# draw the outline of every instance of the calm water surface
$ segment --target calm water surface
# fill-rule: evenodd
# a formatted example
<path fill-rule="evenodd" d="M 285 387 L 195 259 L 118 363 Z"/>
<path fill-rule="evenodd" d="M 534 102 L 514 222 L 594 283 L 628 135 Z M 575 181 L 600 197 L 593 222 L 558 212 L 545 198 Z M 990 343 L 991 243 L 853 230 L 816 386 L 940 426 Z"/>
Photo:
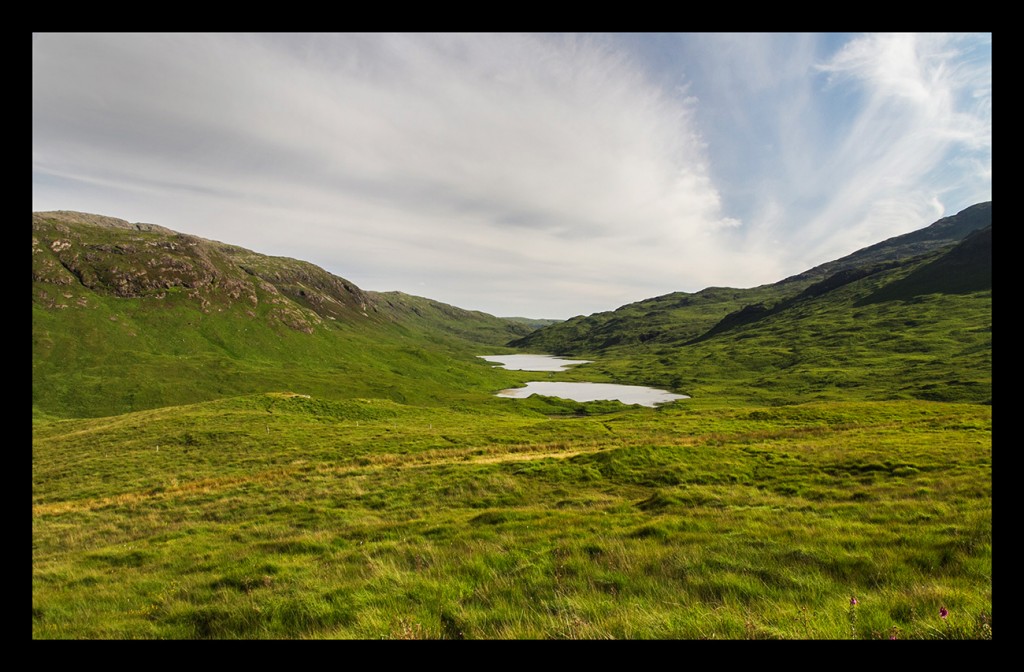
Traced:
<path fill-rule="evenodd" d="M 651 407 L 680 399 L 686 399 L 691 397 L 647 387 L 605 383 L 573 382 L 552 382 L 528 382 L 524 388 L 513 388 L 500 391 L 497 396 L 516 398 L 525 398 L 534 394 L 569 399 L 581 402 L 601 400 L 618 400 L 626 404 L 638 404 Z"/>
<path fill-rule="evenodd" d="M 570 360 L 547 355 L 525 354 L 513 354 L 509 355 L 479 356 L 487 361 L 502 364 L 502 367 L 511 370 L 540 371 L 563 371 L 570 366 L 580 364 L 591 363 L 591 360 Z"/>
<path fill-rule="evenodd" d="M 638 404 L 651 407 L 680 399 L 686 399 L 691 397 L 647 387 L 604 383 L 547 381 L 545 382 L 528 382 L 524 388 L 513 388 L 500 391 L 497 396 L 513 398 L 525 398 L 535 394 L 574 400 L 581 402 L 601 400 L 618 400 L 626 404 Z M 563 371 L 570 366 L 592 362 L 589 360 L 575 360 L 563 359 L 547 355 L 524 354 L 481 356 L 485 360 L 501 364 L 504 368 L 512 370 L 541 371 Z"/>

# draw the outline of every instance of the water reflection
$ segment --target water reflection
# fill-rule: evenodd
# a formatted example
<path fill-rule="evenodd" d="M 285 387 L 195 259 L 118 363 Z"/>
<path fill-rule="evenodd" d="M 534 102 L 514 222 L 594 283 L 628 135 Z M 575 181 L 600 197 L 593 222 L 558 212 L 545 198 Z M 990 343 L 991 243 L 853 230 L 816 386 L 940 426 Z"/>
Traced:
<path fill-rule="evenodd" d="M 591 363 L 591 360 L 577 360 L 563 359 L 548 355 L 526 354 L 513 354 L 507 355 L 479 356 L 490 362 L 501 363 L 504 368 L 511 370 L 540 371 L 563 371 L 570 366 L 580 364 Z"/>
<path fill-rule="evenodd" d="M 626 404 L 637 404 L 649 407 L 691 397 L 647 387 L 604 383 L 574 382 L 549 382 L 528 382 L 524 388 L 513 388 L 500 391 L 497 396 L 516 398 L 525 398 L 534 394 L 569 399 L 581 402 L 601 400 L 618 400 Z"/>

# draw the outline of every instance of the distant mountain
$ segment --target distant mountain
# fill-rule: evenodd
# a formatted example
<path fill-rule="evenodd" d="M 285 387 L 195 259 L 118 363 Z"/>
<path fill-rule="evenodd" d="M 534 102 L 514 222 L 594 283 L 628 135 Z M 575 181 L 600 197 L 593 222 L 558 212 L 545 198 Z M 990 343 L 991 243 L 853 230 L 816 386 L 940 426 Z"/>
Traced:
<path fill-rule="evenodd" d="M 899 262 L 911 260 L 927 253 L 946 248 L 962 240 L 972 233 L 992 225 L 991 200 L 968 207 L 954 215 L 943 218 L 924 228 L 894 237 L 862 249 L 837 260 L 820 265 L 783 281 L 785 282 L 830 275 L 846 269 L 862 269 L 888 262 Z"/>
<path fill-rule="evenodd" d="M 360 323 L 385 321 L 444 330 L 468 340 L 497 345 L 533 330 L 528 323 L 518 319 L 504 319 L 397 292 L 364 291 L 351 282 L 304 261 L 259 254 L 243 248 L 181 233 L 153 224 L 131 223 L 117 218 L 67 211 L 33 213 L 33 282 L 43 286 L 69 288 L 78 301 L 89 293 L 128 299 L 192 299 L 204 314 L 241 308 L 250 318 L 261 312 L 263 318 L 307 334 L 326 320 Z M 41 289 L 33 298 L 49 308 L 71 307 L 70 296 Z"/>
<path fill-rule="evenodd" d="M 395 398 L 417 392 L 402 379 L 426 365 L 444 363 L 441 374 L 432 369 L 426 377 L 437 381 L 451 379 L 455 387 L 480 380 L 472 356 L 530 332 L 530 325 L 395 292 L 369 292 L 308 262 L 259 254 L 243 248 L 177 232 L 163 227 L 84 213 L 61 211 L 33 213 L 33 402 L 48 411 L 99 414 L 214 398 L 223 394 L 311 386 L 343 397 L 363 394 Z M 446 364 L 451 353 L 460 353 L 470 372 Z M 331 368 L 354 375 L 327 377 L 323 372 Z"/>
<path fill-rule="evenodd" d="M 908 300 L 918 296 L 934 293 L 959 294 L 988 290 L 992 288 L 992 228 L 990 224 L 983 228 L 972 232 L 951 250 L 932 261 L 917 268 L 910 274 L 881 288 L 863 301 L 861 305 L 899 299 Z"/>
<path fill-rule="evenodd" d="M 531 331 L 547 326 L 548 326 L 562 322 L 562 319 L 549 319 L 535 318 L 517 317 L 519 316 L 509 317 L 507 316 L 502 319 L 505 319 L 514 322 L 523 324 L 529 327 Z"/>
<path fill-rule="evenodd" d="M 991 225 L 991 201 L 969 207 L 954 216 L 944 218 L 923 229 L 892 238 L 772 284 L 748 289 L 710 287 L 695 293 L 677 292 L 625 305 L 616 310 L 575 317 L 561 323 L 542 328 L 509 343 L 513 347 L 565 355 L 595 354 L 609 348 L 654 343 L 672 343 L 689 342 L 765 316 L 793 301 L 822 294 L 871 274 L 917 262 L 936 252 L 948 251 L 972 232 Z"/>
<path fill-rule="evenodd" d="M 398 291 L 384 292 L 368 291 L 368 295 L 372 300 L 375 310 L 387 314 L 397 322 L 417 324 L 420 328 L 427 328 L 475 342 L 497 345 L 503 344 L 511 338 L 521 337 L 552 321 L 535 321 L 517 318 L 500 318 L 478 311 L 470 311 L 426 298 L 406 294 Z"/>
<path fill-rule="evenodd" d="M 910 398 L 982 402 L 991 401 L 991 204 L 985 202 L 918 231 L 891 239 L 773 284 L 747 289 L 710 287 L 695 293 L 677 292 L 534 329 L 551 321 L 497 317 L 398 292 L 369 292 L 308 262 L 262 254 L 153 225 L 76 212 L 33 212 L 33 412 L 41 417 L 101 416 L 265 391 L 289 391 L 328 399 L 371 398 L 429 405 L 465 398 L 487 403 L 493 393 L 519 379 L 475 357 L 502 345 L 597 360 L 586 367 L 588 379 L 650 385 L 696 397 L 768 404 L 839 398 L 881 399 Z"/>
<path fill-rule="evenodd" d="M 600 360 L 594 366 L 615 379 L 657 385 L 691 395 L 714 380 L 748 381 L 751 393 L 772 401 L 772 387 L 805 388 L 811 400 L 837 386 L 874 398 L 907 397 L 985 401 L 991 396 L 991 202 L 975 205 L 919 231 L 896 237 L 773 284 L 748 289 L 710 288 L 691 294 L 678 292 L 630 304 L 613 311 L 578 317 L 538 330 L 509 344 L 519 349 Z"/>
<path fill-rule="evenodd" d="M 307 262 L 261 255 L 241 248 L 147 224 L 133 224 L 110 217 L 62 211 L 33 213 L 33 264 L 34 302 L 48 308 L 84 307 L 95 296 L 170 302 L 191 301 L 204 314 L 235 310 L 308 334 L 325 320 L 365 321 L 374 308 L 372 299 L 356 286 Z"/>

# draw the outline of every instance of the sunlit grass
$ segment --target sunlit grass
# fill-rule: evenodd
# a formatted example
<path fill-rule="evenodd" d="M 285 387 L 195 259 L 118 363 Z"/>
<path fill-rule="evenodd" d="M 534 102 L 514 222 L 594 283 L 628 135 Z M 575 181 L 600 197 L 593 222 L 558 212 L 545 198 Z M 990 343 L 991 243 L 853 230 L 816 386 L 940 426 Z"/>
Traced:
<path fill-rule="evenodd" d="M 553 418 L 516 412 L 464 413 L 370 401 L 340 402 L 262 395 L 116 417 L 36 425 L 33 447 L 33 636 L 37 638 L 720 638 L 979 637 L 991 632 L 991 408 L 924 402 L 832 403 L 785 407 L 636 409 L 589 417 Z M 859 599 L 853 631 L 848 614 L 851 594 Z"/>

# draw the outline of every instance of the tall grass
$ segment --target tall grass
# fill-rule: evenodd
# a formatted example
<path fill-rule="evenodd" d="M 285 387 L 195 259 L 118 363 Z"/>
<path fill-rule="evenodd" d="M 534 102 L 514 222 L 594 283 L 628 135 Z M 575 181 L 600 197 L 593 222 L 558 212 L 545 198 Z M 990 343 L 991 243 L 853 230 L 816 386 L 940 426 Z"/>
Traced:
<path fill-rule="evenodd" d="M 784 407 L 727 408 L 683 402 L 659 410 L 635 408 L 586 416 L 551 417 L 505 399 L 481 413 L 369 400 L 337 401 L 282 395 L 258 395 L 99 419 L 37 422 L 33 440 L 33 638 L 192 638 L 701 639 L 982 638 L 991 636 L 991 407 L 931 402 L 818 403 Z"/>

